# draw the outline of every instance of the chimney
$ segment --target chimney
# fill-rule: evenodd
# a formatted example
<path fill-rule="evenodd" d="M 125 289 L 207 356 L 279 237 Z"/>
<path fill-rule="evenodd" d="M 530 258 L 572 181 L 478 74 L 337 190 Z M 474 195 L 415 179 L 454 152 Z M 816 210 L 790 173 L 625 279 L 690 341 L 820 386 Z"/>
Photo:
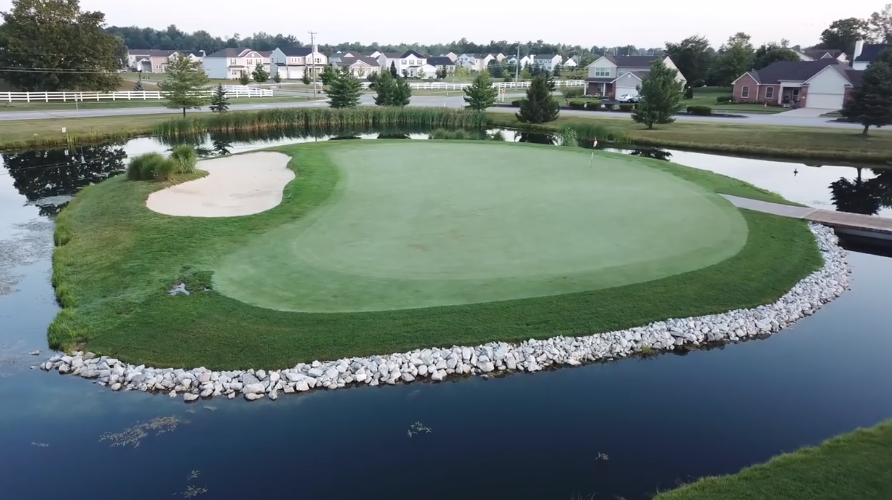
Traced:
<path fill-rule="evenodd" d="M 862 53 L 864 42 L 863 40 L 858 40 L 855 44 L 854 53 L 852 56 L 853 61 Z"/>

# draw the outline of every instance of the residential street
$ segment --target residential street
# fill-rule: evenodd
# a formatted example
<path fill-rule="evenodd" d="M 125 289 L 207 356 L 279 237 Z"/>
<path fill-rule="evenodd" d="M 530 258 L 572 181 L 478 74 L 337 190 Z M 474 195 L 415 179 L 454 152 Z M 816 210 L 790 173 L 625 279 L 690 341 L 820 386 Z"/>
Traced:
<path fill-rule="evenodd" d="M 861 125 L 836 122 L 824 117 L 803 115 L 795 112 L 774 114 L 751 114 L 743 118 L 689 116 L 679 115 L 677 121 L 709 122 L 757 125 L 846 128 L 859 129 Z M 169 114 L 172 110 L 160 106 L 154 107 L 107 109 L 6 112 L 0 113 L 0 121 L 30 120 L 142 115 Z M 238 104 L 230 107 L 231 111 L 245 111 L 289 107 L 324 107 L 328 105 L 326 101 L 296 101 L 281 103 Z M 457 108 L 463 106 L 464 102 L 461 96 L 416 96 L 411 99 L 411 106 L 440 107 Z M 618 113 L 575 110 L 561 110 L 562 116 L 602 116 L 606 118 L 619 118 Z M 363 94 L 360 105 L 373 105 L 373 95 Z M 505 108 L 499 107 L 490 109 L 496 112 L 514 112 L 515 108 Z M 522 96 L 518 94 L 506 96 L 506 100 Z M 198 111 L 189 112 L 209 112 L 208 107 Z"/>

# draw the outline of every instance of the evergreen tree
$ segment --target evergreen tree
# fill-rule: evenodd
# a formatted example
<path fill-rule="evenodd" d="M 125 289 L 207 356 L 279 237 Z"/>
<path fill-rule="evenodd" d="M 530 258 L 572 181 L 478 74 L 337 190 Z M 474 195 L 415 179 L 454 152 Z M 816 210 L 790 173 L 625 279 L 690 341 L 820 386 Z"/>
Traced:
<path fill-rule="evenodd" d="M 248 74 L 244 71 L 240 72 L 239 80 L 240 84 L 244 86 L 248 85 L 250 81 Z"/>
<path fill-rule="evenodd" d="M 864 70 L 860 86 L 854 89 L 849 100 L 845 102 L 842 111 L 842 115 L 850 120 L 861 123 L 864 127 L 862 133 L 866 137 L 870 126 L 879 127 L 892 124 L 892 63 L 886 61 L 892 58 L 892 51 L 886 50 Z"/>
<path fill-rule="evenodd" d="M 477 111 L 483 111 L 495 104 L 498 93 L 498 89 L 492 86 L 492 82 L 488 74 L 484 71 L 475 78 L 472 85 L 463 88 L 465 95 L 464 100 L 467 104 L 467 108 Z"/>
<path fill-rule="evenodd" d="M 203 93 L 207 90 L 208 76 L 204 73 L 201 61 L 194 61 L 187 57 L 178 53 L 169 63 L 166 74 L 166 79 L 159 84 L 163 97 L 167 100 L 166 107 L 173 109 L 182 109 L 184 117 L 187 109 L 199 109 L 208 102 L 208 97 Z"/>
<path fill-rule="evenodd" d="M 137 81 L 135 85 L 134 86 L 134 91 L 139 92 L 143 92 L 144 90 L 144 88 L 141 82 L 142 81 Z"/>
<path fill-rule="evenodd" d="M 553 71 L 552 73 L 554 77 L 559 77 L 561 74 L 562 69 L 560 64 L 556 64 L 554 67 Z"/>
<path fill-rule="evenodd" d="M 393 61 L 391 61 L 390 70 L 391 76 L 395 78 L 399 77 L 398 76 L 398 73 L 396 68 L 395 66 L 395 62 Z"/>
<path fill-rule="evenodd" d="M 557 119 L 560 111 L 558 101 L 553 98 L 549 89 L 547 80 L 545 76 L 537 76 L 532 79 L 531 84 L 527 91 L 527 96 L 521 103 L 520 108 L 520 112 L 516 114 L 518 120 L 524 123 L 530 123 L 534 124 L 550 122 Z"/>
<path fill-rule="evenodd" d="M 532 73 L 530 69 L 529 65 L 525 65 L 522 70 L 521 73 L 520 78 L 523 80 L 530 80 L 532 77 Z"/>
<path fill-rule="evenodd" d="M 212 94 L 210 105 L 210 110 L 215 113 L 224 113 L 228 111 L 230 103 L 227 93 L 223 88 L 222 84 L 218 84 L 213 95 Z"/>
<path fill-rule="evenodd" d="M 280 84 L 282 80 L 281 75 L 278 71 L 273 77 L 272 79 L 276 84 Z"/>
<path fill-rule="evenodd" d="M 678 72 L 666 66 L 659 58 L 651 64 L 649 73 L 643 79 L 639 93 L 640 101 L 632 115 L 632 119 L 636 122 L 645 124 L 649 130 L 656 124 L 665 124 L 672 123 L 675 119 L 675 114 L 681 109 L 682 85 L 677 79 Z"/>
<path fill-rule="evenodd" d="M 305 85 L 310 85 L 312 82 L 309 72 L 305 70 L 301 78 L 301 82 Z M 323 84 L 325 84 L 324 77 L 325 73 L 325 69 L 323 72 Z"/>
<path fill-rule="evenodd" d="M 374 82 L 376 94 L 374 101 L 377 106 L 390 106 L 403 107 L 409 105 L 411 94 L 411 90 L 408 83 L 405 79 L 393 78 L 388 71 L 386 72 Z"/>
<path fill-rule="evenodd" d="M 252 76 L 255 82 L 261 84 L 267 82 L 269 79 L 269 75 L 264 68 L 259 62 L 255 67 L 254 71 L 252 72 Z"/>
<path fill-rule="evenodd" d="M 320 77 L 322 84 L 326 86 L 330 85 L 333 80 L 337 77 L 337 73 L 335 69 L 331 66 L 325 66 Z M 309 75 L 306 76 L 309 81 Z M 306 84 L 311 82 L 307 81 Z"/>
<path fill-rule="evenodd" d="M 335 72 L 335 76 L 330 81 L 327 93 L 329 97 L 329 103 L 332 108 L 346 108 L 358 106 L 362 89 L 362 84 L 355 76 L 347 72 Z"/>

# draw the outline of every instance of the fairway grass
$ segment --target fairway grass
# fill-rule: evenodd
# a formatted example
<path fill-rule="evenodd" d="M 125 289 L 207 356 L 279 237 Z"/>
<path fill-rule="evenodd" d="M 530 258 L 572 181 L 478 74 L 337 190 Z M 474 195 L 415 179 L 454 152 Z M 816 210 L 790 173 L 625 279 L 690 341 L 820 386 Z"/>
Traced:
<path fill-rule="evenodd" d="M 892 422 L 885 422 L 871 428 L 862 429 L 828 440 L 818 447 L 808 448 L 773 458 L 769 462 L 748 468 L 735 475 L 706 478 L 678 489 L 657 495 L 654 500 L 878 500 L 892 499 Z"/>
<path fill-rule="evenodd" d="M 533 263 L 537 249 L 547 259 L 568 257 L 577 271 L 586 254 L 573 255 L 581 249 L 550 249 L 547 242 L 520 241 L 548 233 L 561 214 L 574 224 L 587 219 L 570 214 L 560 197 L 568 196 L 580 203 L 594 203 L 577 194 L 569 195 L 563 182 L 581 182 L 580 188 L 605 196 L 592 182 L 582 183 L 574 163 L 589 164 L 589 151 L 507 143 L 424 142 L 314 142 L 278 148 L 293 157 L 290 165 L 297 177 L 285 187 L 282 205 L 257 215 L 216 219 L 165 216 L 146 209 L 145 198 L 165 184 L 127 181 L 120 176 L 84 189 L 58 217 L 52 279 L 64 308 L 50 328 L 49 339 L 53 347 L 85 342 L 91 351 L 153 366 L 203 366 L 214 369 L 293 366 L 296 362 L 405 351 L 426 346 L 475 345 L 495 340 L 514 341 L 563 335 L 583 335 L 641 325 L 661 319 L 704 315 L 773 302 L 822 263 L 816 244 L 805 222 L 746 211 L 737 214 L 746 224 L 746 243 L 735 253 L 733 244 L 718 238 L 727 257 L 709 266 L 670 276 L 637 277 L 618 286 L 552 295 L 541 296 L 425 308 L 405 308 L 415 299 L 410 293 L 365 287 L 366 292 L 386 292 L 402 304 L 383 311 L 308 313 L 253 306 L 219 292 L 233 293 L 233 259 L 256 249 L 283 263 L 274 270 L 284 276 L 264 278 L 287 292 L 328 286 L 301 274 L 287 243 L 296 240 L 288 225 L 323 221 L 344 201 L 370 199 L 351 208 L 357 217 L 364 207 L 370 211 L 352 230 L 366 238 L 370 231 L 387 231 L 369 252 L 379 273 L 405 280 L 393 267 L 400 262 L 423 273 L 426 282 L 437 282 L 445 272 L 482 273 L 490 281 L 504 272 L 519 274 L 527 264 L 557 276 L 564 262 Z M 492 231 L 504 250 L 508 236 L 514 234 L 528 264 L 499 262 L 488 256 L 494 267 L 439 253 L 444 262 L 434 265 L 405 247 L 386 249 L 386 239 L 411 234 L 420 227 L 388 228 L 370 218 L 391 215 L 393 225 L 407 224 L 406 210 L 432 225 L 433 215 L 411 205 L 424 197 L 394 192 L 402 185 L 420 190 L 425 183 L 430 197 L 453 195 L 457 200 L 435 200 L 440 207 L 481 206 L 489 192 L 494 215 L 531 219 L 534 207 L 550 196 L 560 209 L 547 220 L 522 223 L 506 219 L 506 228 L 493 228 L 491 222 L 474 229 L 476 236 Z M 783 203 L 780 197 L 728 177 L 659 161 L 596 152 L 595 164 L 604 163 L 604 178 L 640 182 L 649 193 L 657 179 L 664 179 L 667 199 L 691 189 L 691 199 L 734 226 L 724 204 L 709 206 L 715 192 Z M 543 166 L 517 165 L 515 187 L 500 174 L 484 184 L 489 168 L 472 173 L 468 154 L 494 162 L 520 154 Z M 372 265 L 357 248 L 341 248 L 315 257 L 330 268 L 327 276 Z M 349 225 L 332 229 L 333 234 L 297 234 L 322 249 L 349 236 Z M 441 167 L 443 148 L 455 148 L 454 181 L 446 178 Z M 666 231 L 647 245 L 691 253 L 691 247 L 668 240 Z M 280 231 L 290 232 L 277 256 L 265 239 Z M 167 292 L 179 280 L 196 293 L 189 296 L 169 296 Z M 373 191 L 350 191 L 351 182 L 380 183 Z M 543 193 L 535 192 L 521 177 L 536 174 Z M 625 253 L 653 259 L 652 249 L 626 249 Z M 431 171 L 416 179 L 406 162 Z M 648 224 L 645 220 L 628 220 L 615 225 Z M 460 175 L 472 176 L 461 192 Z M 580 242 L 593 243 L 592 235 L 582 234 Z M 262 300 L 274 300 L 268 286 Z M 504 213 L 509 205 L 518 206 L 516 213 Z M 335 227 L 350 218 L 331 219 Z M 366 162 L 358 166 L 355 159 L 365 154 Z M 690 238 L 705 238 L 693 230 Z"/>
<path fill-rule="evenodd" d="M 214 287 L 220 293 L 252 305 L 286 311 L 315 312 L 349 312 L 405 309 L 489 302 L 587 291 L 653 280 L 706 267 L 735 255 L 746 243 L 747 224 L 738 210 L 718 195 L 665 172 L 642 165 L 631 157 L 604 156 L 591 163 L 575 150 L 489 146 L 485 144 L 412 142 L 405 144 L 352 144 L 330 149 L 327 155 L 341 177 L 332 197 L 312 215 L 264 234 L 225 258 L 215 272 Z"/>

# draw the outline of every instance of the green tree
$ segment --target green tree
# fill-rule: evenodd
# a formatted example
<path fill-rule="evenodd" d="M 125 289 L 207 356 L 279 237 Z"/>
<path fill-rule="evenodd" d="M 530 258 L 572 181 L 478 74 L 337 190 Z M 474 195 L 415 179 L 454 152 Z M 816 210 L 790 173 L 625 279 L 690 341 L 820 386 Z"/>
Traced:
<path fill-rule="evenodd" d="M 533 76 L 529 65 L 525 65 L 522 70 L 521 73 L 520 78 L 523 80 L 530 80 Z"/>
<path fill-rule="evenodd" d="M 329 97 L 329 103 L 331 108 L 346 108 L 358 106 L 362 89 L 362 84 L 355 76 L 347 72 L 335 72 L 334 78 L 330 80 L 327 93 Z"/>
<path fill-rule="evenodd" d="M 869 27 L 872 40 L 881 43 L 892 44 L 892 4 L 886 4 L 882 11 L 873 13 L 868 20 Z"/>
<path fill-rule="evenodd" d="M 221 84 L 218 84 L 213 95 L 212 95 L 210 103 L 210 110 L 215 113 L 224 113 L 228 111 L 230 103 L 227 93 Z"/>
<path fill-rule="evenodd" d="M 562 68 L 560 64 L 558 64 L 554 66 L 554 68 L 551 74 L 555 77 L 560 77 L 561 75 Z"/>
<path fill-rule="evenodd" d="M 309 71 L 305 70 L 301 77 L 301 82 L 305 85 L 309 85 L 313 82 L 310 76 Z M 325 70 L 323 70 L 323 84 L 326 84 L 324 80 Z M 327 71 L 328 67 L 326 67 Z"/>
<path fill-rule="evenodd" d="M 533 77 L 526 94 L 526 98 L 521 101 L 520 110 L 516 115 L 519 121 L 533 124 L 544 123 L 556 120 L 560 114 L 559 103 L 552 95 L 548 85 L 547 79 L 544 75 Z"/>
<path fill-rule="evenodd" d="M 860 40 L 869 39 L 871 30 L 868 22 L 862 19 L 854 18 L 848 18 L 835 21 L 826 29 L 821 34 L 821 42 L 818 48 L 827 49 L 837 49 L 842 51 L 849 55 L 853 55 L 855 43 Z"/>
<path fill-rule="evenodd" d="M 417 73 L 416 75 L 418 79 L 424 79 L 426 76 L 423 70 L 423 68 L 419 68 Z"/>
<path fill-rule="evenodd" d="M 326 86 L 330 85 L 333 80 L 337 77 L 337 71 L 331 66 L 325 66 L 322 72 L 320 77 L 322 84 Z M 309 75 L 305 73 L 306 80 L 305 84 L 310 85 Z"/>
<path fill-rule="evenodd" d="M 144 90 L 144 88 L 141 82 L 142 81 L 137 81 L 134 86 L 134 91 L 139 92 L 143 92 Z"/>
<path fill-rule="evenodd" d="M 472 84 L 463 88 L 465 95 L 464 99 L 467 108 L 477 111 L 483 111 L 495 104 L 498 91 L 492 84 L 490 77 L 486 72 L 483 72 L 476 76 Z"/>
<path fill-rule="evenodd" d="M 503 78 L 505 72 L 501 62 L 496 59 L 492 59 L 488 64 L 486 68 L 491 77 L 496 78 Z"/>
<path fill-rule="evenodd" d="M 272 78 L 272 79 L 276 84 L 280 84 L 282 80 L 281 75 L 278 71 Z"/>
<path fill-rule="evenodd" d="M 842 115 L 849 119 L 860 123 L 864 126 L 862 134 L 866 136 L 870 126 L 879 127 L 892 124 L 892 51 L 886 50 L 864 70 L 860 86 L 854 89 L 850 100 L 845 102 L 842 111 Z"/>
<path fill-rule="evenodd" d="M 184 118 L 188 109 L 199 109 L 209 101 L 206 94 L 208 78 L 204 72 L 200 61 L 195 61 L 182 54 L 178 53 L 170 59 L 165 80 L 158 84 L 163 96 L 167 100 L 166 107 L 173 109 L 182 109 Z"/>
<path fill-rule="evenodd" d="M 239 81 L 241 85 L 245 86 L 249 84 L 250 80 L 249 76 L 248 76 L 247 72 L 243 71 L 241 71 L 239 77 Z"/>
<path fill-rule="evenodd" d="M 719 53 L 714 66 L 714 72 L 713 77 L 719 86 L 730 86 L 732 82 L 744 73 L 752 68 L 754 52 L 752 44 L 750 42 L 750 36 L 744 33 L 740 32 L 729 38 L 727 42 L 720 48 Z"/>
<path fill-rule="evenodd" d="M 665 124 L 672 123 L 675 119 L 675 114 L 681 109 L 682 85 L 677 79 L 678 73 L 675 69 L 669 68 L 660 60 L 656 60 L 651 64 L 649 73 L 643 78 L 639 92 L 640 100 L 632 115 L 632 119 L 636 122 L 645 124 L 651 130 L 655 124 Z"/>
<path fill-rule="evenodd" d="M 260 84 L 266 83 L 269 79 L 269 75 L 262 65 L 262 64 L 258 63 L 252 73 L 252 78 L 253 76 L 254 81 Z"/>
<path fill-rule="evenodd" d="M 764 68 L 777 61 L 799 61 L 800 57 L 793 50 L 773 42 L 761 45 L 755 52 L 754 57 L 753 68 L 757 70 Z"/>
<path fill-rule="evenodd" d="M 376 95 L 374 99 L 375 104 L 379 106 L 390 106 L 403 107 L 409 105 L 411 94 L 411 90 L 408 83 L 405 79 L 395 78 L 389 72 L 385 72 L 374 81 Z"/>
<path fill-rule="evenodd" d="M 123 82 L 118 70 L 126 65 L 126 49 L 121 38 L 104 32 L 105 16 L 100 12 L 81 12 L 78 0 L 13 0 L 11 10 L 0 13 L 4 21 L 0 26 L 0 66 L 4 80 L 13 87 L 26 91 L 48 91 L 71 90 L 110 91 L 118 89 Z"/>
<path fill-rule="evenodd" d="M 398 78 L 399 75 L 395 66 L 395 62 L 391 61 L 390 69 L 389 70 L 391 74 L 392 77 L 397 78 Z"/>
<path fill-rule="evenodd" d="M 704 81 L 707 77 L 710 67 L 715 57 L 715 52 L 710 45 L 709 41 L 704 37 L 695 35 L 687 38 L 678 43 L 666 42 L 666 53 L 671 59 L 681 73 L 687 80 L 692 83 Z"/>

